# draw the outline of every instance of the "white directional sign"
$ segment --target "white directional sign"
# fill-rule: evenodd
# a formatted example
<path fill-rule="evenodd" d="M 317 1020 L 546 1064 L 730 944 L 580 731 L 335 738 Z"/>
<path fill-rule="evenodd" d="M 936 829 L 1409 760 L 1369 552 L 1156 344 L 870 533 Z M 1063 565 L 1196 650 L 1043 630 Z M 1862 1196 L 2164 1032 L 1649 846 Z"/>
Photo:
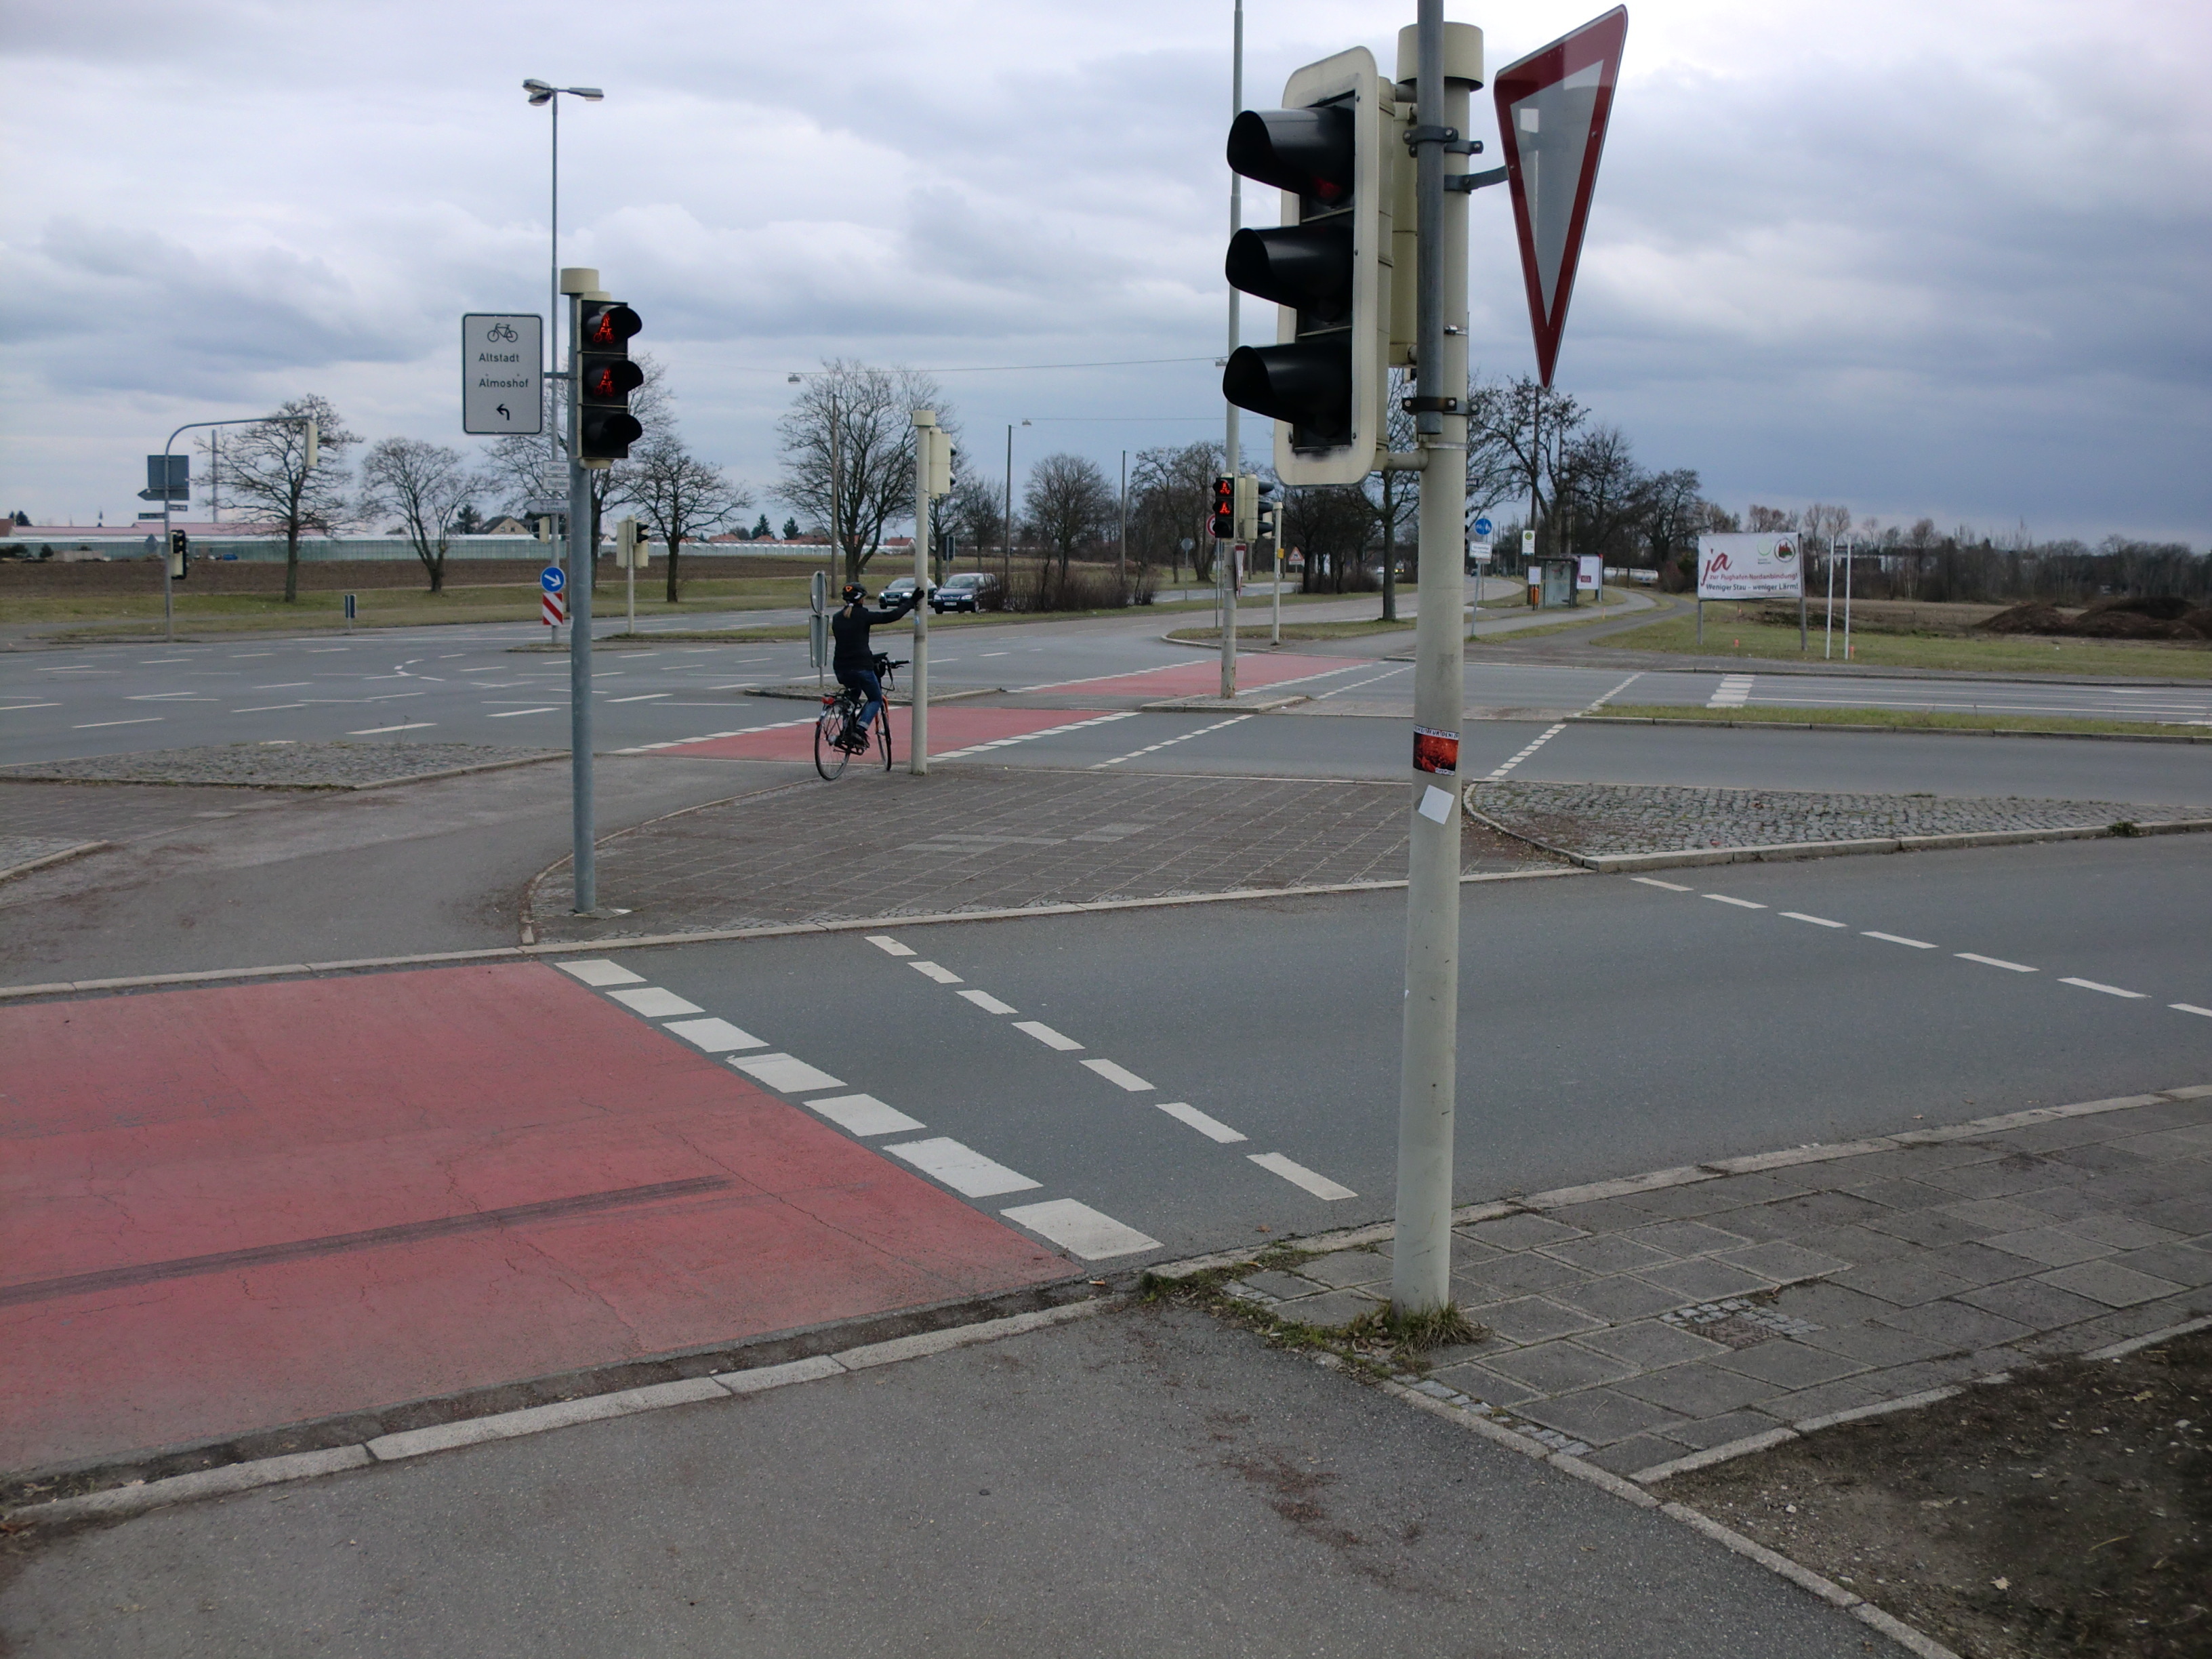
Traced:
<path fill-rule="evenodd" d="M 465 433 L 484 435 L 537 434 L 543 432 L 543 319 L 535 314 L 468 313 L 462 319 L 463 415 Z"/>

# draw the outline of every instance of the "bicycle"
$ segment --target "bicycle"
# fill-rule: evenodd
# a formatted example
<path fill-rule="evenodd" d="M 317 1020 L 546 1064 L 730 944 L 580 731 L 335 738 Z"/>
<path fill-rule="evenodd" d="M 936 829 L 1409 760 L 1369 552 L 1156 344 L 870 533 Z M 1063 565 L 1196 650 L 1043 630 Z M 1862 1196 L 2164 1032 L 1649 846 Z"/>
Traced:
<path fill-rule="evenodd" d="M 860 693 L 848 686 L 841 685 L 836 695 L 822 696 L 823 710 L 814 726 L 814 758 L 818 774 L 827 781 L 841 777 L 854 757 L 869 747 L 866 733 L 856 746 L 848 747 L 843 738 L 853 729 L 865 702 Z M 877 715 L 874 736 L 886 772 L 892 769 L 894 757 L 888 714 L 895 669 L 908 663 L 878 653 L 872 661 L 884 695 Z"/>

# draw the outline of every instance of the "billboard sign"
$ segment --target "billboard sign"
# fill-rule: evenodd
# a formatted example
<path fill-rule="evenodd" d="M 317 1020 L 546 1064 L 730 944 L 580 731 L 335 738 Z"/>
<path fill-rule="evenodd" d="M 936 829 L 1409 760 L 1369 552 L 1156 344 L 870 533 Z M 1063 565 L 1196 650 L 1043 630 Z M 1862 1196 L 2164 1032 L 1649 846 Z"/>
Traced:
<path fill-rule="evenodd" d="M 1802 598 L 1804 591 L 1798 537 L 1791 532 L 1705 534 L 1699 537 L 1697 596 L 1700 600 L 1785 598 Z"/>

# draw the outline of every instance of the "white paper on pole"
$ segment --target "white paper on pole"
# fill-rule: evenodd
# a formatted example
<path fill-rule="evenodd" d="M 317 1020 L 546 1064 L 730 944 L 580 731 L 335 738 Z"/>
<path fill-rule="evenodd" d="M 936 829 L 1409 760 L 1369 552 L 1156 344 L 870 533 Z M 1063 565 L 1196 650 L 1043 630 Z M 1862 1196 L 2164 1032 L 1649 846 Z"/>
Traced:
<path fill-rule="evenodd" d="M 1431 785 L 1425 789 L 1417 810 L 1421 816 L 1440 825 L 1449 823 L 1455 799 L 1449 792 Z"/>

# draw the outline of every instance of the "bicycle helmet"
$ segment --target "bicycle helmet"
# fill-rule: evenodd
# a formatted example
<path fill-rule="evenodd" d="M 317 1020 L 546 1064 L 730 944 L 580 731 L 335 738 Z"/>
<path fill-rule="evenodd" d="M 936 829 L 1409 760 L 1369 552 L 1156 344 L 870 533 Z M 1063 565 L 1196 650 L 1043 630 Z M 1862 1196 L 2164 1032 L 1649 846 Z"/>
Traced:
<path fill-rule="evenodd" d="M 842 591 L 842 601 L 848 604 L 864 604 L 869 596 L 865 586 L 858 583 L 852 583 L 845 586 Z"/>

